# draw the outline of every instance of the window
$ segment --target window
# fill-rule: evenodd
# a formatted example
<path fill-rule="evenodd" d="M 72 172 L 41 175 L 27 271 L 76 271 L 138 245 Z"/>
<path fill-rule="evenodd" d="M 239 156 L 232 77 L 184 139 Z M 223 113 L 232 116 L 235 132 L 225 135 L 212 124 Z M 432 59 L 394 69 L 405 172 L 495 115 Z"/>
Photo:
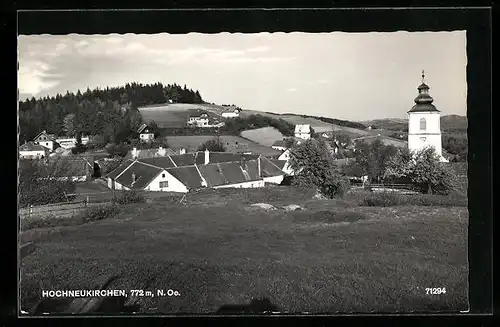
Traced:
<path fill-rule="evenodd" d="M 160 182 L 159 183 L 159 187 L 162 188 L 167 188 L 168 186 L 168 181 L 162 181 Z"/>
<path fill-rule="evenodd" d="M 421 118 L 420 121 L 420 130 L 426 130 L 426 120 L 425 118 Z"/>
<path fill-rule="evenodd" d="M 163 178 L 165 178 L 165 174 L 163 172 L 162 177 Z"/>

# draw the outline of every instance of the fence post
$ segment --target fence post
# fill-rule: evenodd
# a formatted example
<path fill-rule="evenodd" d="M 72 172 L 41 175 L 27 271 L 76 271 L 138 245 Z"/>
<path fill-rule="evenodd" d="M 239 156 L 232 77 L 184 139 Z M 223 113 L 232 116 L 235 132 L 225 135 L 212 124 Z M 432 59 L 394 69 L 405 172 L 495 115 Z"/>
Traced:
<path fill-rule="evenodd" d="M 33 205 L 30 205 L 29 208 L 29 216 L 31 219 Z"/>
<path fill-rule="evenodd" d="M 87 208 L 89 201 L 89 197 L 87 194 L 86 199 L 85 205 Z"/>

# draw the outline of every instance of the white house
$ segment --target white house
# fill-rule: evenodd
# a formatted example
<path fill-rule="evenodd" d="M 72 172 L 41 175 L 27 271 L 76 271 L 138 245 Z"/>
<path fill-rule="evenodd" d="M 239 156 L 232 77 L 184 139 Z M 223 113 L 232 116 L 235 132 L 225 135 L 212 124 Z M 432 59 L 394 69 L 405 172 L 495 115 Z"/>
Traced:
<path fill-rule="evenodd" d="M 57 138 L 56 141 L 62 148 L 69 149 L 75 147 L 77 141 L 78 140 L 74 137 L 70 138 Z M 90 139 L 88 136 L 82 136 L 81 141 L 82 144 L 88 144 Z"/>
<path fill-rule="evenodd" d="M 55 146 L 57 143 L 55 138 L 53 134 L 49 134 L 44 130 L 38 134 L 33 140 L 33 144 L 40 145 L 52 151 L 54 150 Z"/>
<path fill-rule="evenodd" d="M 408 149 L 411 151 L 418 151 L 428 147 L 433 147 L 438 155 L 440 156 L 442 162 L 447 162 L 449 161 L 442 156 L 442 144 L 440 122 L 440 111 L 432 104 L 434 100 L 429 93 L 429 86 L 424 83 L 424 72 L 422 72 L 422 84 L 417 88 L 419 93 L 414 100 L 415 104 L 408 112 Z"/>
<path fill-rule="evenodd" d="M 311 138 L 311 129 L 309 124 L 298 124 L 300 125 L 295 125 L 295 129 L 294 134 L 296 138 L 300 138 L 306 140 Z"/>
<path fill-rule="evenodd" d="M 191 190 L 208 187 L 213 188 L 249 188 L 262 187 L 267 183 L 280 184 L 286 174 L 279 167 L 286 163 L 278 161 L 273 162 L 269 159 L 256 155 L 246 155 L 230 153 L 212 153 L 208 151 L 135 160 L 131 159 L 126 160 L 118 167 L 106 176 L 109 189 L 124 190 L 135 189 L 149 191 L 161 191 L 187 193 Z"/>
<path fill-rule="evenodd" d="M 232 118 L 239 117 L 239 115 L 241 110 L 237 108 L 236 109 L 228 111 L 222 113 L 221 116 L 225 118 Z"/>
<path fill-rule="evenodd" d="M 49 154 L 49 150 L 46 148 L 38 144 L 34 144 L 33 142 L 29 142 L 24 144 L 19 147 L 19 155 L 20 159 L 39 159 L 47 157 Z"/>
<path fill-rule="evenodd" d="M 138 131 L 140 138 L 141 141 L 144 142 L 150 142 L 155 139 L 154 133 L 151 129 L 147 124 L 143 124 L 139 127 Z"/>
<path fill-rule="evenodd" d="M 209 118 L 207 113 L 203 113 L 198 116 L 189 116 L 188 119 L 188 123 L 187 121 L 188 126 L 203 127 L 205 127 L 209 125 Z"/>
<path fill-rule="evenodd" d="M 289 148 L 284 151 L 283 152 L 278 158 L 278 160 L 282 160 L 287 161 L 290 159 L 291 155 L 290 149 Z"/>

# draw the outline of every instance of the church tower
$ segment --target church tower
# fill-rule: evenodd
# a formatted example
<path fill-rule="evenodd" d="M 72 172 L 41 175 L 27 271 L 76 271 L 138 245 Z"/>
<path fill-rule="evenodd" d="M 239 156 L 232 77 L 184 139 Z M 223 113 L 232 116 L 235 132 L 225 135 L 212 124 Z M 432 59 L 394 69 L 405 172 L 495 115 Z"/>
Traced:
<path fill-rule="evenodd" d="M 442 145 L 440 123 L 440 111 L 432 104 L 434 100 L 429 94 L 429 86 L 424 83 L 425 75 L 423 70 L 422 73 L 422 84 L 417 88 L 419 93 L 414 100 L 415 104 L 408 112 L 408 120 L 409 124 L 408 129 L 408 147 L 410 151 L 417 151 L 430 146 L 434 147 L 437 154 L 441 157 L 441 161 L 446 162 L 448 161 L 442 156 Z"/>

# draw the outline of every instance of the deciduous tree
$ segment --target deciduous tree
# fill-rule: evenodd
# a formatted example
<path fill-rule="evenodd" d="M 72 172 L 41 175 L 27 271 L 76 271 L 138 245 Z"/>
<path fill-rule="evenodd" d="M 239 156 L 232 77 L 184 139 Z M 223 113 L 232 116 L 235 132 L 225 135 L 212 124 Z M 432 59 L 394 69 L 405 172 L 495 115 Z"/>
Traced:
<path fill-rule="evenodd" d="M 439 157 L 431 146 L 420 151 L 413 153 L 406 150 L 399 151 L 389 162 L 386 170 L 384 176 L 388 178 L 402 178 L 410 180 L 420 191 L 430 194 L 434 193 L 441 194 L 447 194 L 457 188 L 457 181 L 455 175 L 449 166 L 445 163 L 440 162 Z"/>
<path fill-rule="evenodd" d="M 290 167 L 295 173 L 293 184 L 301 187 L 310 188 L 316 188 L 324 195 L 330 198 L 344 195 L 349 188 L 349 182 L 342 174 L 340 170 L 334 163 L 332 158 L 328 152 L 328 148 L 323 140 L 308 140 L 291 149 Z"/>

